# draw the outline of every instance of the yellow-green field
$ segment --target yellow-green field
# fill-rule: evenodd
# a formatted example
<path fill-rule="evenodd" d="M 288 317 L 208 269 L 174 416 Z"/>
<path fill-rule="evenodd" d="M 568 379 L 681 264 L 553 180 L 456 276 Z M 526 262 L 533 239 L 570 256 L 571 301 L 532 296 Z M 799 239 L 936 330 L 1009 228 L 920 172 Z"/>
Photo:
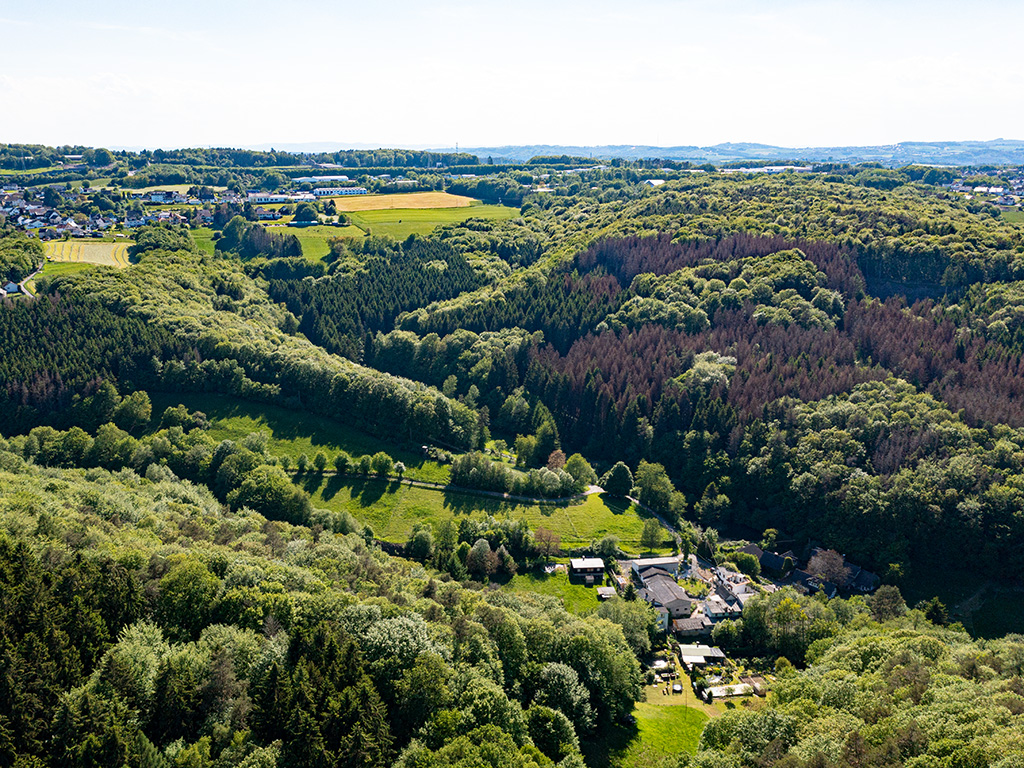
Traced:
<path fill-rule="evenodd" d="M 128 249 L 132 243 L 128 241 L 116 242 L 106 242 L 91 240 L 68 240 L 66 241 L 50 241 L 45 244 L 45 254 L 48 259 L 57 262 L 88 263 L 123 268 L 130 265 Z"/>
<path fill-rule="evenodd" d="M 440 192 L 417 192 L 400 194 L 346 196 L 333 197 L 339 211 L 359 211 L 401 209 L 465 208 L 475 205 L 479 202 L 473 198 Z"/>
<path fill-rule="evenodd" d="M 322 225 L 316 225 L 307 227 L 272 227 L 269 231 L 286 234 L 294 235 L 299 239 L 305 258 L 321 259 L 330 253 L 328 241 L 333 238 L 339 237 L 360 238 L 366 235 L 362 230 L 354 226 L 337 227 Z"/>
<path fill-rule="evenodd" d="M 471 218 L 479 218 L 497 220 L 510 219 L 519 215 L 519 209 L 504 206 L 488 205 L 477 205 L 466 207 L 458 207 L 415 209 L 364 210 L 347 214 L 352 224 L 373 235 L 387 235 L 402 241 L 411 234 L 428 235 L 438 226 L 444 224 L 459 223 Z"/>

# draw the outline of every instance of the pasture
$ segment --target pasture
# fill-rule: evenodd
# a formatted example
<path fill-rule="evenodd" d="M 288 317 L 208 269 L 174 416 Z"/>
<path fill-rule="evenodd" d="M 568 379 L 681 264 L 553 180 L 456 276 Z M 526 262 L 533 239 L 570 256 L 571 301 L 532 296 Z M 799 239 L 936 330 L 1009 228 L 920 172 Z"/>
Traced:
<path fill-rule="evenodd" d="M 417 523 L 426 522 L 436 527 L 444 520 L 465 515 L 477 518 L 490 516 L 525 520 L 532 530 L 543 527 L 560 536 L 563 549 L 584 546 L 607 535 L 618 536 L 622 550 L 638 554 L 642 551 L 639 542 L 643 522 L 632 507 L 596 494 L 568 502 L 538 503 L 509 500 L 462 491 L 426 488 L 385 480 L 348 477 L 307 478 L 299 481 L 312 496 L 314 506 L 339 511 L 347 511 L 359 520 L 370 525 L 378 537 L 389 541 L 404 542 Z"/>
<path fill-rule="evenodd" d="M 269 231 L 282 234 L 296 235 L 302 247 L 303 256 L 312 259 L 322 259 L 330 253 L 329 240 L 337 237 L 360 238 L 366 234 L 356 226 L 347 226 L 339 227 L 324 225 L 315 225 L 306 227 L 270 227 Z"/>
<path fill-rule="evenodd" d="M 414 193 L 375 195 L 343 196 L 331 198 L 335 201 L 337 209 L 344 212 L 377 210 L 458 208 L 471 207 L 479 203 L 473 198 L 440 192 L 412 192 Z"/>
<path fill-rule="evenodd" d="M 447 483 L 448 468 L 426 459 L 418 452 L 397 447 L 335 420 L 265 404 L 257 404 L 231 397 L 208 394 L 202 395 L 151 394 L 153 405 L 154 427 L 167 407 L 183 404 L 191 410 L 204 412 L 212 423 L 208 433 L 216 441 L 227 439 L 239 441 L 255 431 L 269 435 L 268 452 L 277 457 L 288 456 L 292 463 L 304 452 L 311 461 L 318 451 L 323 451 L 331 462 L 341 449 L 356 457 L 384 450 L 397 461 L 402 461 L 407 467 L 406 477 L 432 482 Z"/>
<path fill-rule="evenodd" d="M 370 234 L 377 235 L 387 235 L 400 241 L 412 234 L 428 235 L 438 226 L 443 224 L 460 223 L 471 218 L 478 218 L 496 220 L 510 219 L 519 215 L 519 209 L 504 206 L 488 205 L 417 209 L 400 209 L 366 210 L 348 213 L 349 218 L 354 225 Z"/>
<path fill-rule="evenodd" d="M 684 696 L 664 696 L 647 687 L 647 700 L 637 703 L 632 713 L 636 720 L 635 727 L 616 724 L 603 730 L 597 740 L 582 743 L 586 764 L 595 768 L 647 768 L 651 766 L 677 765 L 672 758 L 682 753 L 693 754 L 697 749 L 701 732 L 710 717 L 703 709 L 686 705 Z M 689 700 L 693 702 L 693 694 L 689 692 Z M 684 688 L 689 684 L 683 677 Z"/>
<path fill-rule="evenodd" d="M 514 576 L 504 588 L 510 590 L 555 596 L 561 599 L 567 611 L 578 614 L 588 614 L 597 610 L 599 603 L 595 588 L 569 582 L 566 571 L 558 571 L 553 574 L 535 573 L 521 573 Z"/>
<path fill-rule="evenodd" d="M 132 245 L 131 241 L 108 242 L 93 240 L 63 240 L 46 242 L 44 247 L 46 259 L 56 262 L 85 263 L 123 268 L 130 266 L 128 248 Z"/>
<path fill-rule="evenodd" d="M 1002 212 L 1002 218 L 1006 221 L 1017 224 L 1024 224 L 1024 211 L 1016 210 L 1010 210 Z"/>

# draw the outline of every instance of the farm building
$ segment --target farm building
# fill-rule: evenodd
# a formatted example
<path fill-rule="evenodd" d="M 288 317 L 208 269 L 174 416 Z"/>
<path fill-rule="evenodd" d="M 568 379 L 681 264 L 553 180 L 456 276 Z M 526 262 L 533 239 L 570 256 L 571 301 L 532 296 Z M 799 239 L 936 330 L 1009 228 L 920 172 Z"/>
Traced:
<path fill-rule="evenodd" d="M 324 175 L 322 176 L 312 176 L 296 177 L 292 179 L 293 182 L 298 184 L 307 183 L 313 184 L 327 182 L 331 182 L 350 181 L 349 177 L 346 175 Z"/>
<path fill-rule="evenodd" d="M 364 195 L 368 193 L 367 189 L 362 187 L 339 187 L 335 188 L 315 188 L 312 193 L 317 197 L 329 197 L 355 195 Z"/>
<path fill-rule="evenodd" d="M 675 557 L 641 558 L 630 562 L 631 567 L 635 575 L 638 577 L 649 568 L 658 568 L 664 570 L 674 577 L 679 577 L 680 557 L 675 555 Z"/>
<path fill-rule="evenodd" d="M 600 558 L 572 558 L 570 561 L 570 576 L 583 577 L 587 579 L 588 583 L 592 583 L 595 578 L 599 578 L 603 575 L 605 568 L 604 561 Z"/>
<path fill-rule="evenodd" d="M 695 666 L 702 666 L 712 663 L 719 663 L 725 661 L 726 657 L 724 653 L 721 649 L 700 644 L 686 645 L 680 644 L 678 647 L 678 654 L 682 663 L 690 670 Z"/>

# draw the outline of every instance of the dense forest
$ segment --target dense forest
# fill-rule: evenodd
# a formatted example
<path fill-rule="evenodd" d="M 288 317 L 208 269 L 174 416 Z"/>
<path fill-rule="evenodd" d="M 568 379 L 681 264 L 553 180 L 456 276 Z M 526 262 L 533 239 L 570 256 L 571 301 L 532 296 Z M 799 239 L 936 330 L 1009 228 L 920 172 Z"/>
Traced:
<path fill-rule="evenodd" d="M 326 418 L 399 449 L 443 455 L 451 484 L 490 493 L 561 499 L 600 482 L 612 496 L 633 495 L 681 532 L 680 547 L 716 556 L 718 540 L 773 537 L 831 548 L 879 574 L 885 585 L 874 596 L 827 599 L 786 588 L 756 595 L 738 618 L 715 625 L 714 642 L 776 674 L 766 700 L 710 720 L 695 754 L 667 758 L 670 768 L 1010 767 L 1024 759 L 1024 639 L 973 640 L 936 602 L 907 607 L 899 591 L 962 571 L 1010 587 L 1024 575 L 1024 231 L 989 205 L 942 188 L 950 176 L 920 168 L 833 167 L 816 174 L 761 176 L 663 168 L 660 186 L 642 184 L 652 170 L 640 163 L 548 174 L 546 193 L 531 190 L 532 170 L 576 160 L 555 157 L 483 178 L 455 180 L 448 189 L 519 208 L 514 218 L 440 225 L 429 237 L 333 239 L 326 258 L 306 259 L 300 242 L 224 210 L 211 251 L 200 250 L 187 226 L 143 228 L 134 239 L 132 267 L 72 270 L 37 282 L 38 295 L 0 303 L 0 607 L 0 766 L 404 766 L 594 766 L 608 731 L 631 728 L 630 713 L 643 696 L 641 664 L 661 641 L 646 603 L 622 599 L 580 615 L 556 598 L 497 586 L 556 554 L 551 532 L 510 518 L 457 516 L 448 526 L 416 525 L 405 541 L 383 540 L 359 516 L 320 508 L 302 478 L 329 473 L 337 483 L 401 482 L 405 467 L 386 452 L 304 456 L 296 471 L 258 435 L 215 440 L 205 414 L 182 406 L 153 411 L 160 394 L 216 395 Z M 213 149 L 129 154 L 3 146 L 0 166 L 42 168 L 72 154 L 90 168 L 138 162 L 137 181 L 263 180 L 295 155 Z M 313 162 L 403 168 L 476 164 L 476 157 L 378 151 L 310 156 Z M 0 262 L 5 280 L 27 276 L 41 257 L 38 242 L 3 229 Z M 618 553 L 608 539 L 581 553 Z"/>

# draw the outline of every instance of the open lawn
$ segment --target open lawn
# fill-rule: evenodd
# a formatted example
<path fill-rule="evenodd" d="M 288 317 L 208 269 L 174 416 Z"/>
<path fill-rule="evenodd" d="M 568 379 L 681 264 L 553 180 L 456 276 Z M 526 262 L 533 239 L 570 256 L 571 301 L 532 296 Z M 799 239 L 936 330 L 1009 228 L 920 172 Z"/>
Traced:
<path fill-rule="evenodd" d="M 88 263 L 122 268 L 130 265 L 128 254 L 128 248 L 132 245 L 132 241 L 126 240 L 121 240 L 117 242 L 106 242 L 94 240 L 59 240 L 45 243 L 45 254 L 48 259 L 55 262 Z"/>
<path fill-rule="evenodd" d="M 50 278 L 54 278 L 83 271 L 91 268 L 95 265 L 84 262 L 64 262 L 46 261 L 39 276 L 44 276 Z M 31 292 L 36 293 L 35 278 L 26 284 L 28 288 Z"/>
<path fill-rule="evenodd" d="M 510 219 L 519 215 L 519 209 L 504 206 L 484 205 L 467 207 L 416 209 L 366 210 L 347 214 L 352 223 L 366 232 L 376 235 L 388 235 L 398 240 L 403 240 L 412 234 L 428 235 L 440 224 L 459 223 L 471 218 L 494 219 Z"/>
<path fill-rule="evenodd" d="M 215 246 L 213 238 L 214 230 L 207 227 L 192 227 L 191 232 L 192 238 L 200 249 L 212 256 L 215 251 Z"/>
<path fill-rule="evenodd" d="M 633 509 L 596 494 L 572 502 L 534 504 L 479 495 L 468 492 L 417 487 L 386 480 L 326 477 L 301 480 L 312 495 L 314 506 L 348 512 L 371 526 L 378 537 L 389 541 L 404 542 L 416 523 L 427 522 L 436 526 L 444 520 L 461 515 L 524 519 L 533 531 L 542 526 L 560 536 L 563 549 L 584 546 L 608 534 L 619 536 L 621 548 L 629 552 L 640 553 L 639 541 L 643 522 Z"/>
<path fill-rule="evenodd" d="M 375 195 L 343 196 L 333 198 L 339 211 L 360 211 L 394 209 L 428 209 L 470 207 L 480 203 L 473 198 L 440 192 L 412 192 L 414 193 Z"/>
<path fill-rule="evenodd" d="M 356 226 L 339 227 L 322 225 L 316 225 L 307 227 L 271 227 L 268 231 L 277 233 L 294 235 L 299 239 L 305 258 L 321 259 L 328 255 L 330 251 L 328 240 L 338 237 L 361 238 L 366 234 Z"/>
<path fill-rule="evenodd" d="M 1024 224 L 1024 211 L 1012 210 L 1014 211 L 1005 211 L 1001 214 L 1003 219 L 1009 222 L 1020 224 Z"/>
<path fill-rule="evenodd" d="M 599 604 L 595 587 L 570 583 L 566 571 L 559 571 L 553 574 L 535 573 L 517 574 L 505 586 L 506 590 L 528 592 L 556 596 L 562 600 L 567 611 L 579 614 L 591 613 L 597 609 Z"/>
<path fill-rule="evenodd" d="M 638 703 L 633 712 L 636 722 L 635 726 L 615 725 L 601 732 L 601 739 L 581 744 L 587 764 L 593 768 L 656 768 L 661 765 L 675 765 L 675 762 L 665 760 L 682 752 L 695 753 L 701 733 L 709 717 L 704 711 L 685 705 L 681 696 L 663 696 L 656 692 L 647 701 Z"/>
<path fill-rule="evenodd" d="M 269 434 L 268 450 L 273 456 L 289 456 L 293 463 L 304 452 L 311 461 L 318 451 L 323 451 L 330 462 L 341 449 L 356 457 L 383 451 L 407 466 L 407 477 L 432 482 L 447 483 L 449 468 L 425 459 L 419 453 L 399 448 L 332 419 L 264 404 L 251 403 L 240 399 L 216 395 L 175 395 L 152 392 L 154 427 L 159 423 L 159 417 L 166 408 L 181 403 L 190 409 L 204 412 L 211 421 L 210 436 L 217 441 L 226 439 L 241 440 L 254 431 Z"/>

